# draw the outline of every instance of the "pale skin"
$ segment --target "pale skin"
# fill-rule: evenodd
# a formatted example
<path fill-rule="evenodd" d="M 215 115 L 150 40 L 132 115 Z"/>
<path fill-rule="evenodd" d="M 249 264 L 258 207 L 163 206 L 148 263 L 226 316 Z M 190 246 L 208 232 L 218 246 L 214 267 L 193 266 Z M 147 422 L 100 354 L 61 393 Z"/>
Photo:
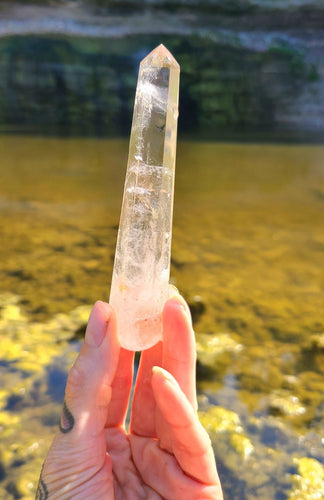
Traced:
<path fill-rule="evenodd" d="M 133 353 L 120 347 L 117 337 L 115 315 L 110 305 L 100 301 L 96 303 L 90 316 L 82 349 L 68 376 L 65 398 L 59 432 L 55 437 L 45 461 L 35 499 L 86 500 L 185 500 L 222 500 L 223 498 L 210 439 L 198 420 L 195 379 L 195 365 L 196 361 L 195 344 L 189 309 L 184 300 L 175 292 L 173 297 L 168 300 L 163 311 L 163 341 L 143 352 L 137 376 L 131 412 L 130 431 L 126 432 L 124 423 L 128 405 L 133 375 Z"/>

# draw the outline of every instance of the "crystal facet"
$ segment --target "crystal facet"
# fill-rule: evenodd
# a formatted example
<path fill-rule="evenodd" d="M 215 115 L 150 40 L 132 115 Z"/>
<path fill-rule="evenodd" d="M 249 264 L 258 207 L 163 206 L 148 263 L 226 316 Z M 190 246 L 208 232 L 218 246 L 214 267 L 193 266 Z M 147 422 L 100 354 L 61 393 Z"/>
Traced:
<path fill-rule="evenodd" d="M 168 294 L 168 286 L 170 270 L 171 235 L 172 224 L 174 177 L 177 129 L 179 84 L 180 67 L 168 50 L 162 44 L 141 61 L 137 85 L 122 208 L 118 234 L 110 297 L 110 301 L 116 313 L 118 335 L 121 346 L 132 351 L 147 349 L 162 339 L 162 324 L 161 313 Z"/>

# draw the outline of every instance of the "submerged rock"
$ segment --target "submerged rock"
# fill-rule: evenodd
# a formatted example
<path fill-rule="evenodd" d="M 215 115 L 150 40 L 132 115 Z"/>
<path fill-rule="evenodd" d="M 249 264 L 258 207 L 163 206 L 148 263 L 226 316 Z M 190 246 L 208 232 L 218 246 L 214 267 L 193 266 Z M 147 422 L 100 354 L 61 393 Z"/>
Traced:
<path fill-rule="evenodd" d="M 304 341 L 301 350 L 301 358 L 300 362 L 303 367 L 307 367 L 311 366 L 315 367 L 316 371 L 324 374 L 324 333 L 320 333 L 318 334 L 314 334 Z"/>
<path fill-rule="evenodd" d="M 229 366 L 235 356 L 242 351 L 243 347 L 235 338 L 234 334 L 224 333 L 211 334 L 197 334 L 196 346 L 198 359 L 198 375 L 203 377 L 209 374 L 212 378 L 221 373 Z"/>
<path fill-rule="evenodd" d="M 211 407 L 208 411 L 199 413 L 200 420 L 202 424 L 211 435 L 216 435 L 216 441 L 219 434 L 227 434 L 229 443 L 234 450 L 243 458 L 246 458 L 250 456 L 254 449 L 253 445 L 248 437 L 244 435 L 244 432 L 239 415 L 234 412 L 221 407 Z"/>
<path fill-rule="evenodd" d="M 254 451 L 254 447 L 251 442 L 249 438 L 240 433 L 233 433 L 230 437 L 230 442 L 233 447 L 237 452 L 237 453 L 241 455 L 243 459 L 245 459 L 250 456 L 253 451 Z"/>
<path fill-rule="evenodd" d="M 9 305 L 14 305 L 18 303 L 20 299 L 20 297 L 19 296 L 9 292 L 5 292 L 0 294 L 0 309 L 1 309 Z"/>
<path fill-rule="evenodd" d="M 279 392 L 270 395 L 270 400 L 269 404 L 270 410 L 272 414 L 281 414 L 289 416 L 297 416 L 302 415 L 306 412 L 306 408 L 300 402 L 298 397 L 291 394 L 283 391 Z"/>
<path fill-rule="evenodd" d="M 293 486 L 289 495 L 288 500 L 316 500 L 324 498 L 324 468 L 322 464 L 313 458 L 303 457 L 299 458 L 295 458 L 294 463 L 298 469 L 298 473 L 293 476 Z"/>
<path fill-rule="evenodd" d="M 208 432 L 218 433 L 227 432 L 240 432 L 244 429 L 242 429 L 239 415 L 234 412 L 221 407 L 211 407 L 208 411 L 204 412 L 200 412 L 199 416 L 202 424 Z"/>
<path fill-rule="evenodd" d="M 191 314 L 193 323 L 194 324 L 199 320 L 202 315 L 206 310 L 206 305 L 201 296 L 197 295 L 196 295 L 190 300 L 188 300 L 188 304 L 190 309 Z"/>
<path fill-rule="evenodd" d="M 42 323 L 29 322 L 28 318 L 24 315 L 17 303 L 19 298 L 12 296 L 6 295 L 2 301 L 0 296 L 0 341 L 0 348 L 3 362 L 8 363 L 11 367 L 26 373 L 39 373 L 42 368 L 48 366 L 51 360 L 62 353 L 62 344 L 68 340 L 73 339 L 76 331 L 86 324 L 91 310 L 91 306 L 80 306 L 76 308 L 68 314 L 57 314 L 49 321 Z M 0 394 L 0 400 L 4 397 L 4 393 Z M 1 308 L 1 303 L 4 304 Z"/>
<path fill-rule="evenodd" d="M 199 414 L 202 423 L 209 433 L 213 444 L 218 465 L 220 477 L 223 482 L 227 492 L 231 491 L 231 485 L 226 482 L 231 478 L 234 495 L 230 497 L 236 500 L 244 499 L 255 500 L 261 498 L 275 500 L 279 498 L 293 500 L 309 500 L 323 498 L 323 467 L 318 459 L 310 458 L 293 459 L 295 453 L 314 455 L 315 449 L 320 441 L 318 437 L 314 440 L 308 440 L 303 438 L 288 425 L 276 417 L 271 416 L 255 417 L 248 413 L 241 417 L 238 413 L 219 406 L 210 406 L 211 396 L 204 394 L 199 397 L 200 406 L 203 410 Z M 318 496 L 313 496 L 317 490 Z"/>

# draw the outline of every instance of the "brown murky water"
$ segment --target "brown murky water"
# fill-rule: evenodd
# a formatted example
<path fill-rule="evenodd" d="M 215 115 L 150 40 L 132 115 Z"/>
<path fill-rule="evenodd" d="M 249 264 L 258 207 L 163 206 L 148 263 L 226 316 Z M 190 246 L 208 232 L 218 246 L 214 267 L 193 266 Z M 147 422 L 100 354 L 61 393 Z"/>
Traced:
<path fill-rule="evenodd" d="M 182 142 L 178 149 L 172 264 L 172 280 L 191 304 L 197 334 L 199 391 L 202 421 L 211 433 L 227 499 L 290 499 L 319 498 L 311 495 L 324 490 L 323 452 L 324 380 L 324 161 L 324 146 L 307 146 L 216 144 Z M 0 279 L 0 498 L 33 498 L 41 463 L 58 421 L 66 373 L 76 353 L 91 304 L 96 300 L 108 297 L 127 155 L 127 142 L 122 140 L 60 139 L 0 136 Z"/>

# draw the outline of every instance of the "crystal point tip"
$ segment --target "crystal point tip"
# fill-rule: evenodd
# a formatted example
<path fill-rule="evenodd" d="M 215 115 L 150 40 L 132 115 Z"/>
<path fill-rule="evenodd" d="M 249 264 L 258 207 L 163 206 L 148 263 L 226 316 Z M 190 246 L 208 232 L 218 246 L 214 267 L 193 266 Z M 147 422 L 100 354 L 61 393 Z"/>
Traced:
<path fill-rule="evenodd" d="M 144 58 L 141 62 L 141 66 L 167 67 L 171 68 L 180 69 L 179 64 L 173 56 L 163 44 L 160 44 Z"/>

